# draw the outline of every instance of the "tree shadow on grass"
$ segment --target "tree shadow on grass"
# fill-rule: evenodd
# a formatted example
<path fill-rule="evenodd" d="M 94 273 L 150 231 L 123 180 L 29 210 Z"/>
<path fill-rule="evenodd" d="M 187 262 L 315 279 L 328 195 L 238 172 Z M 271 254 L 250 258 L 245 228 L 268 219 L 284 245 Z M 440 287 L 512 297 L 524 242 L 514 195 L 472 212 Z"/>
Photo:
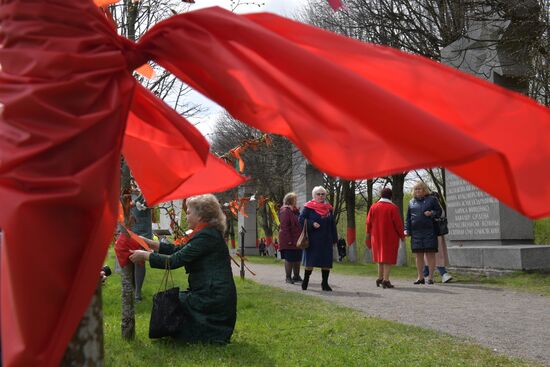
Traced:
<path fill-rule="evenodd" d="M 465 283 L 448 283 L 444 286 L 451 288 L 463 288 L 468 289 L 483 290 L 487 290 L 501 292 L 505 290 L 503 288 L 499 288 L 498 285 L 490 286 L 477 284 L 469 283 L 471 284 Z"/>
<path fill-rule="evenodd" d="M 429 285 L 429 286 L 404 287 L 397 287 L 397 286 L 390 291 L 405 292 L 421 293 L 442 294 L 457 294 L 457 292 L 455 292 L 443 289 L 437 286 L 433 286 Z"/>
<path fill-rule="evenodd" d="M 187 344 L 168 338 L 153 340 L 136 338 L 135 340 L 123 343 L 122 350 L 112 353 L 107 353 L 106 365 L 120 365 L 138 367 L 153 366 L 157 367 L 166 366 L 218 366 L 222 365 L 237 366 L 254 366 L 262 367 L 275 366 L 277 362 L 269 356 L 265 350 L 261 350 L 258 346 L 241 340 L 234 341 L 227 345 L 193 344 Z"/>
<path fill-rule="evenodd" d="M 317 295 L 321 295 L 329 297 L 350 297 L 367 298 L 365 297 L 372 298 L 380 298 L 382 295 L 367 292 L 359 291 L 345 291 L 336 289 L 333 285 L 333 291 L 329 292 L 323 291 L 319 289 L 308 289 L 308 292 L 313 293 Z"/>
<path fill-rule="evenodd" d="M 227 345 L 193 344 L 188 344 L 175 341 L 170 339 L 154 341 L 152 345 L 158 348 L 157 352 L 161 355 L 176 354 L 181 356 L 182 365 L 213 366 L 225 365 L 246 366 L 275 366 L 276 362 L 264 351 L 257 346 L 241 340 L 234 341 Z"/>

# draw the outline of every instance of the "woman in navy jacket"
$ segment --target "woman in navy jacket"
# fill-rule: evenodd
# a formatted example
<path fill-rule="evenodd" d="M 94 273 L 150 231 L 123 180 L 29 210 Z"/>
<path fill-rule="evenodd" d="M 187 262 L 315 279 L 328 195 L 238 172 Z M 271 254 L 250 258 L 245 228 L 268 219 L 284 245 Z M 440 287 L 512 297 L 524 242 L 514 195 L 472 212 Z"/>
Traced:
<path fill-rule="evenodd" d="M 304 226 L 304 221 L 307 220 L 307 228 L 310 246 L 303 252 L 303 264 L 305 268 L 304 278 L 302 284 L 302 289 L 306 290 L 308 286 L 310 276 L 314 267 L 320 267 L 322 270 L 322 291 L 333 291 L 328 283 L 328 279 L 333 260 L 333 249 L 338 239 L 335 220 L 332 206 L 326 202 L 326 190 L 321 186 L 317 186 L 312 191 L 313 199 L 305 204 L 299 218 L 300 226 Z"/>
<path fill-rule="evenodd" d="M 426 184 L 420 181 L 413 186 L 413 199 L 409 202 L 405 224 L 405 235 L 411 236 L 411 244 L 412 252 L 416 254 L 416 265 L 418 277 L 414 284 L 433 284 L 433 276 L 435 265 L 435 254 L 438 250 L 438 233 L 434 219 L 441 215 L 441 207 L 435 198 L 429 195 L 430 191 Z M 427 280 L 424 279 L 423 271 L 424 265 L 424 255 L 426 255 L 429 269 L 429 274 Z"/>

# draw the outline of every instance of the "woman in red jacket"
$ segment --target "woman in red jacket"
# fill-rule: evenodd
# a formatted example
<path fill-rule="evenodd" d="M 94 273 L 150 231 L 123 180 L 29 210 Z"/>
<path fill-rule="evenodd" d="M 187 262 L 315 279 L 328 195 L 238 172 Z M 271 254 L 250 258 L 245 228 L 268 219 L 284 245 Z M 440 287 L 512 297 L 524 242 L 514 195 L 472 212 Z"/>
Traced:
<path fill-rule="evenodd" d="M 378 263 L 378 278 L 375 285 L 385 288 L 394 288 L 389 279 L 391 267 L 396 263 L 399 244 L 399 239 L 404 239 L 404 226 L 397 206 L 391 202 L 392 194 L 392 190 L 388 188 L 384 188 L 381 192 L 381 199 L 371 207 L 368 213 L 366 221 L 366 244 L 368 248 L 372 250 L 373 261 Z"/>
<path fill-rule="evenodd" d="M 296 206 L 297 200 L 297 195 L 293 192 L 286 194 L 283 200 L 283 205 L 279 212 L 280 227 L 279 234 L 279 242 L 281 258 L 285 260 L 286 283 L 294 284 L 294 282 L 301 282 L 302 280 L 299 274 L 300 272 L 300 262 L 302 259 L 302 250 L 296 248 L 296 244 L 301 232 L 301 228 L 298 221 L 299 211 Z M 294 272 L 294 277 L 291 277 L 292 271 Z"/>

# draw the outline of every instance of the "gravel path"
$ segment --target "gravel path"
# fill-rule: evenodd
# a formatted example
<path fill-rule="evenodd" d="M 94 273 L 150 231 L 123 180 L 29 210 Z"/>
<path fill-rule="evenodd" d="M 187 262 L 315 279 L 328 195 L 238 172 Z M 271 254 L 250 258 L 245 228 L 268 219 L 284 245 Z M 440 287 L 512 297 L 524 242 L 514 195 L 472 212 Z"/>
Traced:
<path fill-rule="evenodd" d="M 475 343 L 486 346 L 500 353 L 535 360 L 550 367 L 550 298 L 536 295 L 516 292 L 504 289 L 467 284 L 454 283 L 414 286 L 411 280 L 391 280 L 397 288 L 391 289 L 376 288 L 374 277 L 354 276 L 331 273 L 329 282 L 334 292 L 322 292 L 320 285 L 321 271 L 315 268 L 307 291 L 302 291 L 299 284 L 292 285 L 284 283 L 284 269 L 282 265 L 249 264 L 249 267 L 257 274 L 254 278 L 247 272 L 247 277 L 257 282 L 290 291 L 301 292 L 359 310 L 367 315 L 432 329 L 465 338 Z"/>

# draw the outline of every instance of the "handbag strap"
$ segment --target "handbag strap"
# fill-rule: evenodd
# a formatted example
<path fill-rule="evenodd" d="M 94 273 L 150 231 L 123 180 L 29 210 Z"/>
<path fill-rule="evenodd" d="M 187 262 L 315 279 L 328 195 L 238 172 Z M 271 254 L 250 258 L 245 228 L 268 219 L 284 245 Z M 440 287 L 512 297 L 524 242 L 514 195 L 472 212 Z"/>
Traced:
<path fill-rule="evenodd" d="M 304 233 L 304 238 L 306 238 L 307 240 L 308 236 L 307 223 L 307 219 L 304 219 L 304 229 L 303 227 Z"/>
<path fill-rule="evenodd" d="M 164 284 L 164 290 L 168 289 L 168 278 L 170 278 L 171 283 L 173 288 L 174 287 L 174 283 L 173 278 L 171 271 L 170 264 L 170 259 L 166 257 L 165 262 L 165 271 L 163 277 L 159 286 L 158 292 L 160 292 Z"/>

